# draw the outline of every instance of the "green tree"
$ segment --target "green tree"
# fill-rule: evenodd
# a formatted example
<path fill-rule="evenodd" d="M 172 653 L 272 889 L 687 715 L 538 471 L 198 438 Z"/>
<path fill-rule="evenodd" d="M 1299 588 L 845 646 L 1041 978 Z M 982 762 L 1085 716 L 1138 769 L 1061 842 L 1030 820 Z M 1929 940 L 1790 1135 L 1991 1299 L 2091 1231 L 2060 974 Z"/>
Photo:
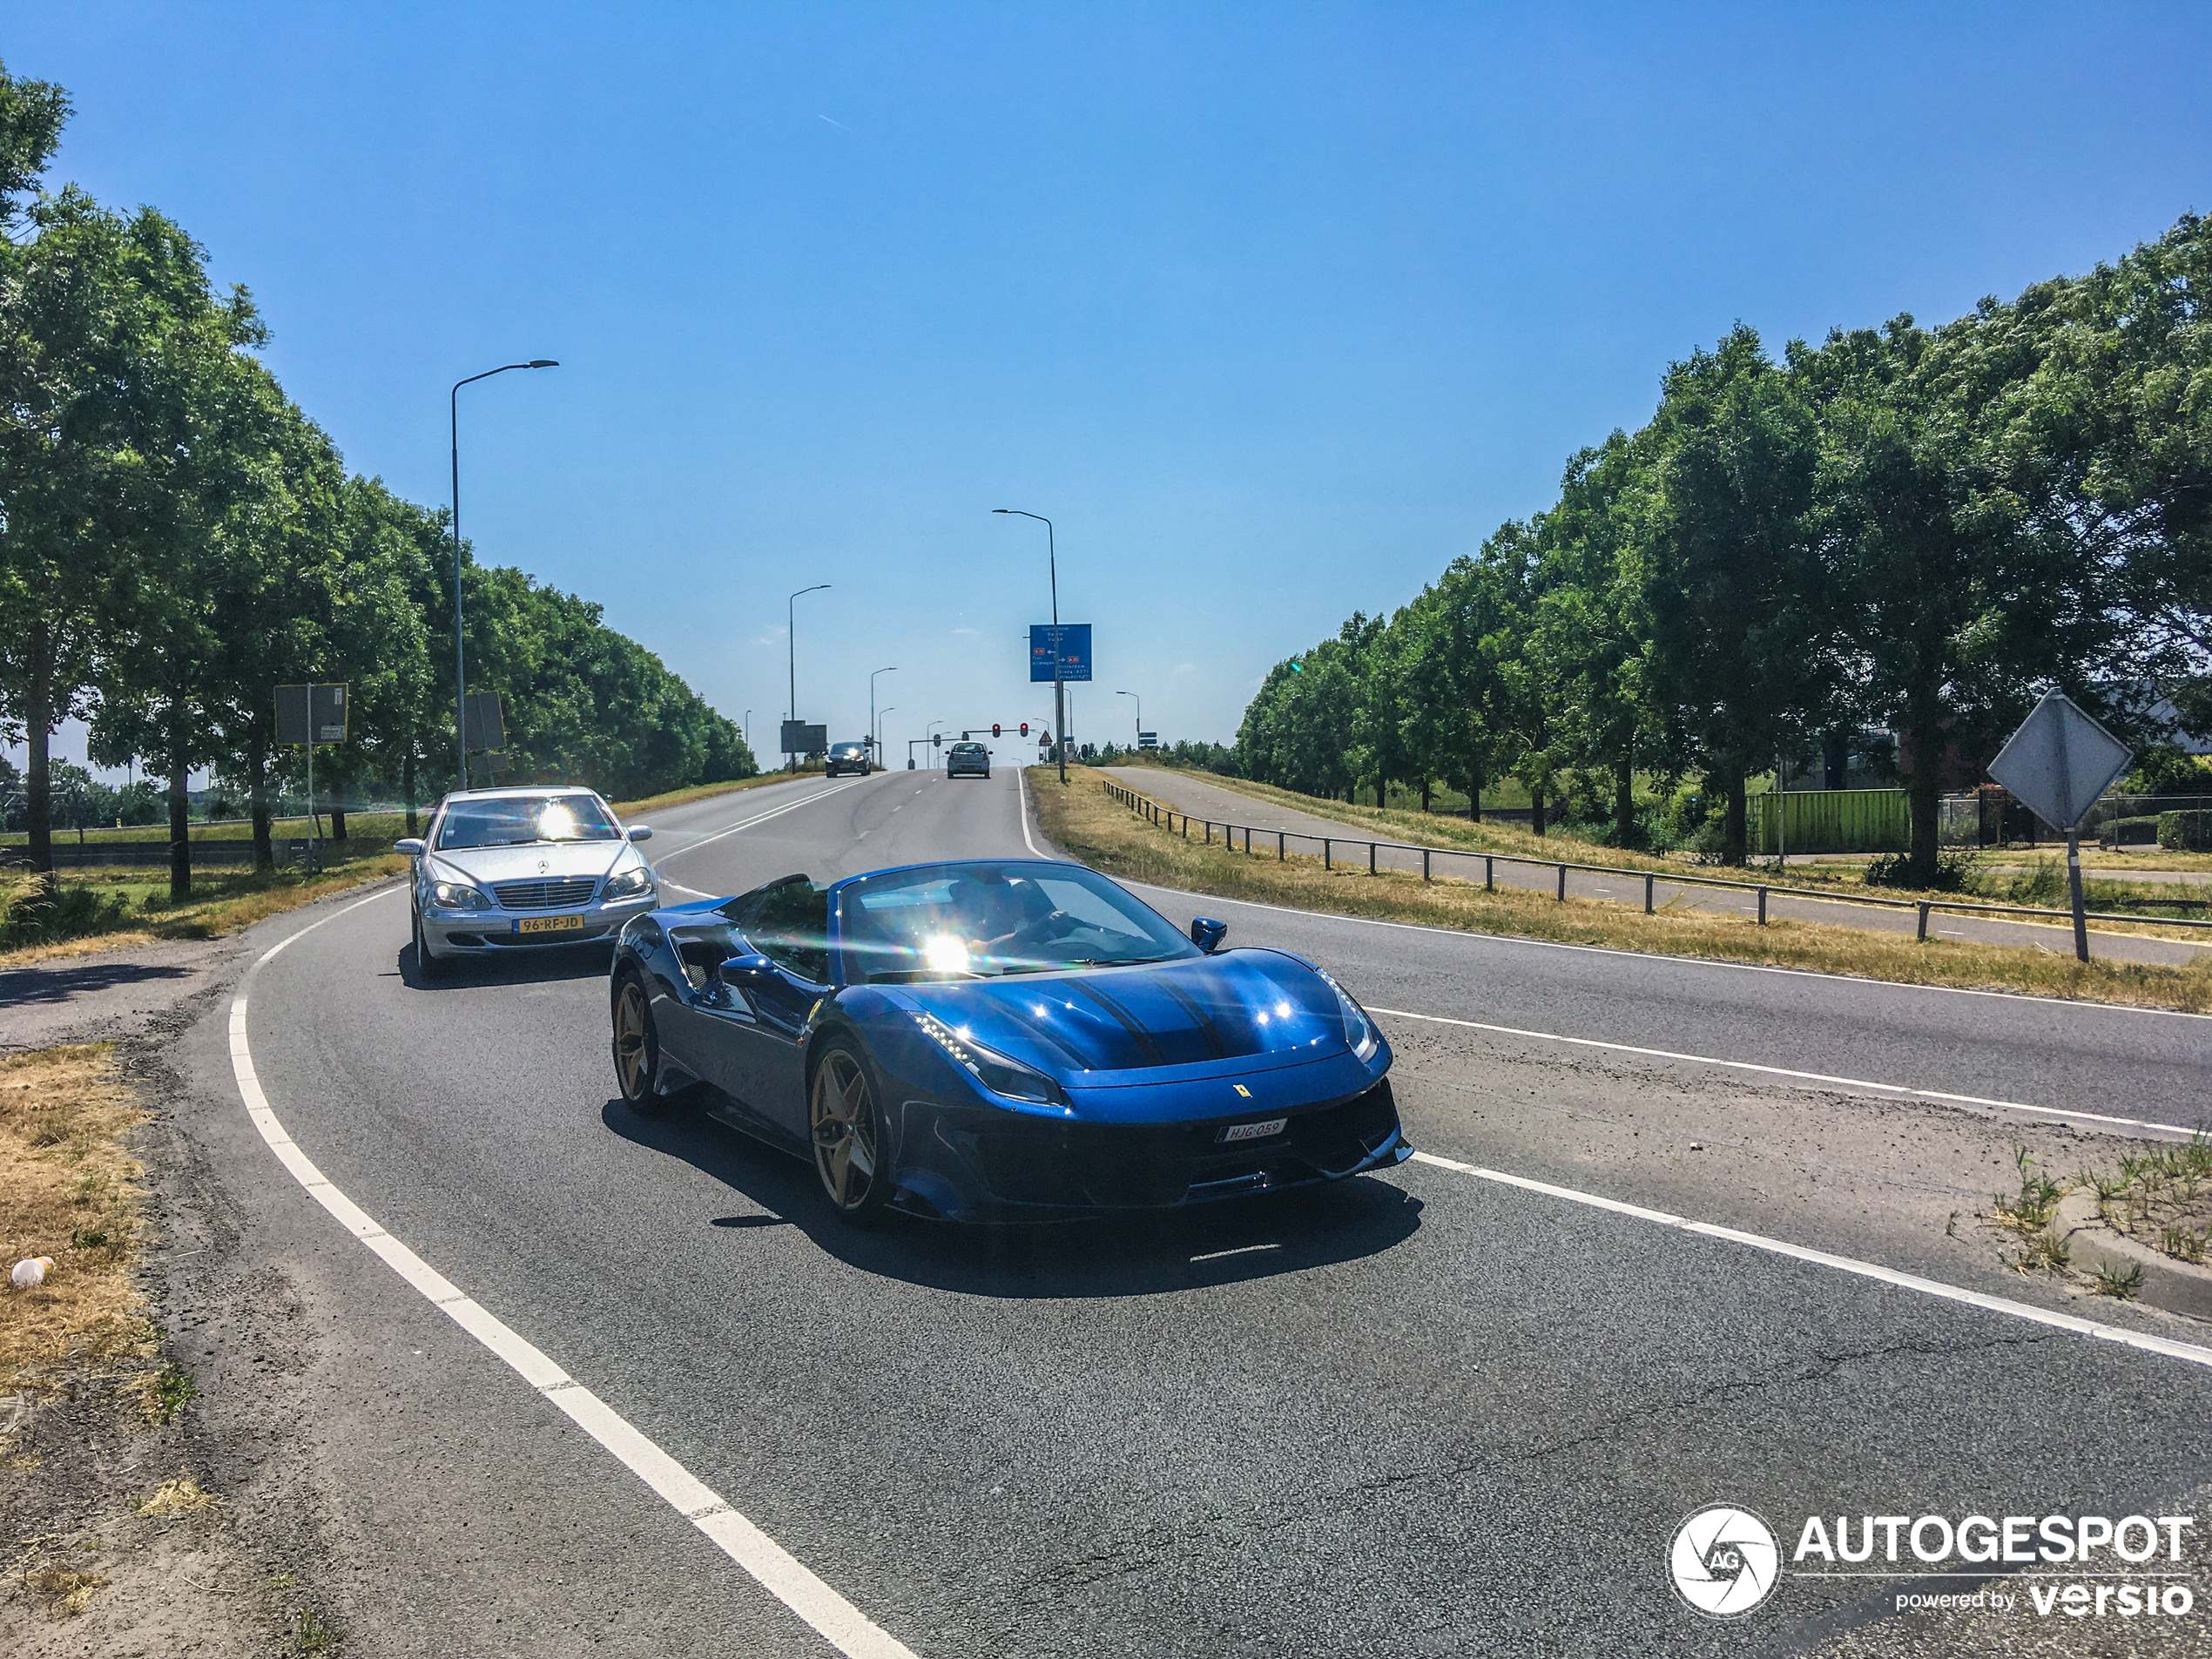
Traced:
<path fill-rule="evenodd" d="M 1834 595 L 1824 574 L 1812 516 L 1820 452 L 1812 412 L 1795 380 L 1768 360 L 1754 331 L 1739 324 L 1711 354 L 1700 350 L 1669 371 L 1652 436 L 1660 454 L 1644 592 L 1651 617 L 1652 693 L 1670 706 L 1713 794 L 1723 802 L 1723 860 L 1743 863 L 1748 842 L 1747 778 L 1800 751 L 1831 721 L 1839 675 L 1833 637 Z"/>
<path fill-rule="evenodd" d="M 57 196 L 31 191 L 49 163 L 69 107 L 58 87 L 11 78 L 0 68 L 0 730 L 27 743 L 24 813 L 32 867 L 51 870 L 51 735 L 64 718 L 84 713 L 98 656 L 102 604 L 116 572 L 118 504 L 139 448 L 143 367 L 161 321 L 159 303 L 140 278 L 167 241 L 165 222 L 145 210 L 129 221 L 105 211 L 72 186 Z"/>
<path fill-rule="evenodd" d="M 1558 506 L 1541 516 L 1535 529 L 1543 566 L 1528 629 L 1528 651 L 1558 692 L 1559 714 L 1554 728 L 1563 760 L 1605 777 L 1612 797 L 1613 845 L 1629 847 L 1638 841 L 1633 785 L 1639 763 L 1662 760 L 1662 721 L 1651 691 L 1649 532 L 1656 482 L 1648 452 L 1652 446 L 1615 432 L 1598 448 L 1581 451 L 1568 463 Z"/>

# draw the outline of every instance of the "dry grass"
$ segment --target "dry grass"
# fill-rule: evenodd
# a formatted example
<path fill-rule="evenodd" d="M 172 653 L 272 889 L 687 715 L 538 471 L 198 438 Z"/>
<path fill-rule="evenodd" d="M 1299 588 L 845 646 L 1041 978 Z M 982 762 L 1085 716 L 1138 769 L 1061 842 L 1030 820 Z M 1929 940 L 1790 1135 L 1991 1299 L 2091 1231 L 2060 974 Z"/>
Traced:
<path fill-rule="evenodd" d="M 58 1048 L 0 1057 L 0 1265 L 44 1255 L 57 1264 L 42 1285 L 25 1291 L 0 1287 L 6 1315 L 0 1322 L 0 1392 L 37 1388 L 50 1370 L 71 1360 L 100 1360 L 148 1352 L 148 1334 L 132 1270 L 141 1231 L 142 1169 L 124 1147 L 124 1136 L 147 1116 L 133 1101 L 105 1045 Z"/>
<path fill-rule="evenodd" d="M 1049 770 L 1029 772 L 1042 824 L 1051 837 L 1088 863 L 1118 877 L 1258 902 L 1613 948 L 1777 966 L 1898 982 L 1994 989 L 2193 1011 L 2212 1011 L 2212 957 L 2183 968 L 2101 961 L 2082 964 L 2044 951 L 1946 940 L 1918 944 L 1909 937 L 1791 920 L 1765 926 L 1720 914 L 1681 910 L 1653 915 L 1602 900 L 1569 898 L 1563 905 L 1547 894 L 1447 880 L 1424 884 L 1415 873 L 1325 871 L 1318 857 L 1293 854 L 1285 861 L 1200 844 L 1150 826 L 1109 798 L 1097 771 L 1071 768 L 1069 786 L 1062 792 Z"/>
<path fill-rule="evenodd" d="M 189 1475 L 181 1474 L 159 1485 L 138 1506 L 136 1513 L 141 1516 L 162 1516 L 196 1512 L 217 1504 L 219 1500 L 204 1489 Z"/>
<path fill-rule="evenodd" d="M 48 1617 L 57 1620 L 78 1616 L 89 1609 L 94 1592 L 106 1586 L 108 1579 L 98 1573 L 52 1568 L 29 1570 L 23 1575 L 25 1587 L 46 1599 Z"/>

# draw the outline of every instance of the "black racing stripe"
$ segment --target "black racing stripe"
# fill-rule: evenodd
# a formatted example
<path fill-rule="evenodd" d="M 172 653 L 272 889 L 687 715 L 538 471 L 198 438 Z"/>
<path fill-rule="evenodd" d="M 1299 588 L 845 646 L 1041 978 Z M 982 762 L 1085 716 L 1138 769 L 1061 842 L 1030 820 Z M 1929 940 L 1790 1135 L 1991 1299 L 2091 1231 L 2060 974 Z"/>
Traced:
<path fill-rule="evenodd" d="M 1227 1058 L 1227 1049 L 1212 1019 L 1184 989 L 1163 974 L 1147 974 L 1148 981 L 1157 986 L 1184 1010 L 1204 1039 L 1212 1058 Z"/>
<path fill-rule="evenodd" d="M 1076 991 L 1098 1006 L 1124 1028 L 1135 1042 L 1148 1065 L 1164 1064 L 1164 1055 L 1153 1037 L 1120 1003 L 1092 985 L 1078 980 L 1065 981 L 1069 989 Z"/>

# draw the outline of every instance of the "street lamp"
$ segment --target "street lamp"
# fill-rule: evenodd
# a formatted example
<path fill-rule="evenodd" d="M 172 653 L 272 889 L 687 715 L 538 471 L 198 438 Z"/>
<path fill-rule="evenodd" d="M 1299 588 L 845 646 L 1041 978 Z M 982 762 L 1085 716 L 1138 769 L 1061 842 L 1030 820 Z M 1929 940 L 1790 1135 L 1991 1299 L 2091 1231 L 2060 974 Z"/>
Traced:
<path fill-rule="evenodd" d="M 1136 706 L 1136 725 L 1137 745 L 1141 750 L 1143 733 L 1141 710 L 1141 697 L 1136 693 L 1125 691 L 1119 691 L 1116 695 L 1130 696 Z"/>
<path fill-rule="evenodd" d="M 1050 519 L 1022 509 L 994 509 L 995 514 L 1028 516 L 1047 525 L 1052 608 L 1052 640 L 1055 696 L 1055 745 L 1061 784 L 1066 783 L 1065 759 L 1067 738 L 1064 692 L 1062 682 L 1062 648 L 1056 604 L 1056 552 L 1053 526 Z"/>
<path fill-rule="evenodd" d="M 875 680 L 881 672 L 897 671 L 896 665 L 874 670 L 871 674 L 870 685 L 871 720 L 869 728 L 871 747 L 874 745 L 877 729 L 875 706 Z"/>
<path fill-rule="evenodd" d="M 871 738 L 879 752 L 881 745 L 878 729 L 874 723 L 878 717 L 872 716 Z M 897 705 L 887 705 L 880 713 L 887 718 L 888 713 L 894 711 Z"/>
<path fill-rule="evenodd" d="M 790 693 L 790 711 L 786 718 L 788 723 L 797 721 L 795 694 L 795 598 L 809 592 L 828 589 L 833 584 L 820 583 L 797 590 L 790 596 L 787 604 L 787 645 L 789 655 Z M 789 750 L 785 750 L 791 762 L 790 770 L 796 772 L 796 754 Z"/>
<path fill-rule="evenodd" d="M 533 360 L 526 362 L 509 364 L 455 382 L 449 392 L 455 583 L 456 683 L 456 736 L 459 786 L 464 792 L 469 786 L 466 738 L 462 547 L 459 489 L 457 425 L 457 394 L 461 387 L 512 370 L 548 368 L 559 366 L 556 360 Z"/>

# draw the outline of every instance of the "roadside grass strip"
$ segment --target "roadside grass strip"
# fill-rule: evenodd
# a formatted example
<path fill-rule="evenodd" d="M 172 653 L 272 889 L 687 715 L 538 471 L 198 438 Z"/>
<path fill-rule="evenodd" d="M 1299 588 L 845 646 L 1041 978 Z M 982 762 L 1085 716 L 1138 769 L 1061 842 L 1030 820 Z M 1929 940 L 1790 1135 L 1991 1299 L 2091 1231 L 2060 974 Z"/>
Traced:
<path fill-rule="evenodd" d="M 2183 967 L 2096 960 L 2085 964 L 2044 949 L 1940 939 L 1919 943 L 1909 935 L 1777 917 L 1762 927 L 1746 916 L 1669 907 L 1647 916 L 1638 906 L 1501 886 L 1444 877 L 1425 882 L 1415 871 L 1327 868 L 1318 856 L 1204 843 L 1195 819 L 1188 840 L 1116 806 L 1096 772 L 1071 767 L 1069 786 L 1062 790 L 1048 770 L 1030 780 L 1042 831 L 1072 856 L 1113 878 L 1226 899 L 1362 920 L 1528 940 L 1534 942 L 1959 989 L 1977 989 L 2191 1013 L 2212 1012 L 2212 951 Z"/>
<path fill-rule="evenodd" d="M 915 1656 L 577 1379 L 395 1238 L 328 1179 L 291 1137 L 259 1082 L 248 1038 L 249 998 L 261 970 L 287 947 L 324 925 L 391 894 L 356 900 L 280 941 L 260 956 L 245 975 L 230 1007 L 229 1048 L 234 1076 L 250 1118 L 272 1152 L 311 1197 L 407 1283 L 548 1399 L 839 1652 L 852 1659 L 915 1659 Z"/>
<path fill-rule="evenodd" d="M 1937 1281 L 1869 1262 L 1817 1251 L 1781 1240 L 1417 1150 L 1412 1161 L 1468 1177 L 1629 1217 L 1642 1222 L 1727 1242 L 2002 1315 L 2211 1368 L 2212 1348 L 2130 1330 Z"/>
<path fill-rule="evenodd" d="M 0 1393 L 28 1393 L 50 1386 L 50 1374 L 71 1362 L 145 1359 L 152 1344 L 133 1272 L 142 1234 L 143 1171 L 125 1144 L 127 1135 L 150 1115 L 137 1104 L 105 1044 L 29 1050 L 0 1058 L 0 1276 L 19 1260 L 46 1258 L 53 1263 L 41 1283 L 17 1290 L 0 1278 Z"/>
<path fill-rule="evenodd" d="M 180 905 L 170 902 L 166 869 L 91 867 L 61 870 L 56 877 L 60 893 L 83 901 L 68 907 L 83 914 L 76 925 L 54 930 L 57 935 L 0 951 L 0 969 L 53 960 L 141 946 L 160 940 L 199 940 L 237 933 L 268 917 L 347 891 L 405 873 L 408 860 L 377 844 L 359 840 L 338 845 L 320 874 L 310 879 L 290 867 L 266 872 L 238 869 L 194 870 L 194 897 Z M 28 875 L 0 876 L 0 913 L 15 919 L 26 900 L 36 900 L 42 878 Z M 0 941 L 12 935 L 0 926 Z"/>

